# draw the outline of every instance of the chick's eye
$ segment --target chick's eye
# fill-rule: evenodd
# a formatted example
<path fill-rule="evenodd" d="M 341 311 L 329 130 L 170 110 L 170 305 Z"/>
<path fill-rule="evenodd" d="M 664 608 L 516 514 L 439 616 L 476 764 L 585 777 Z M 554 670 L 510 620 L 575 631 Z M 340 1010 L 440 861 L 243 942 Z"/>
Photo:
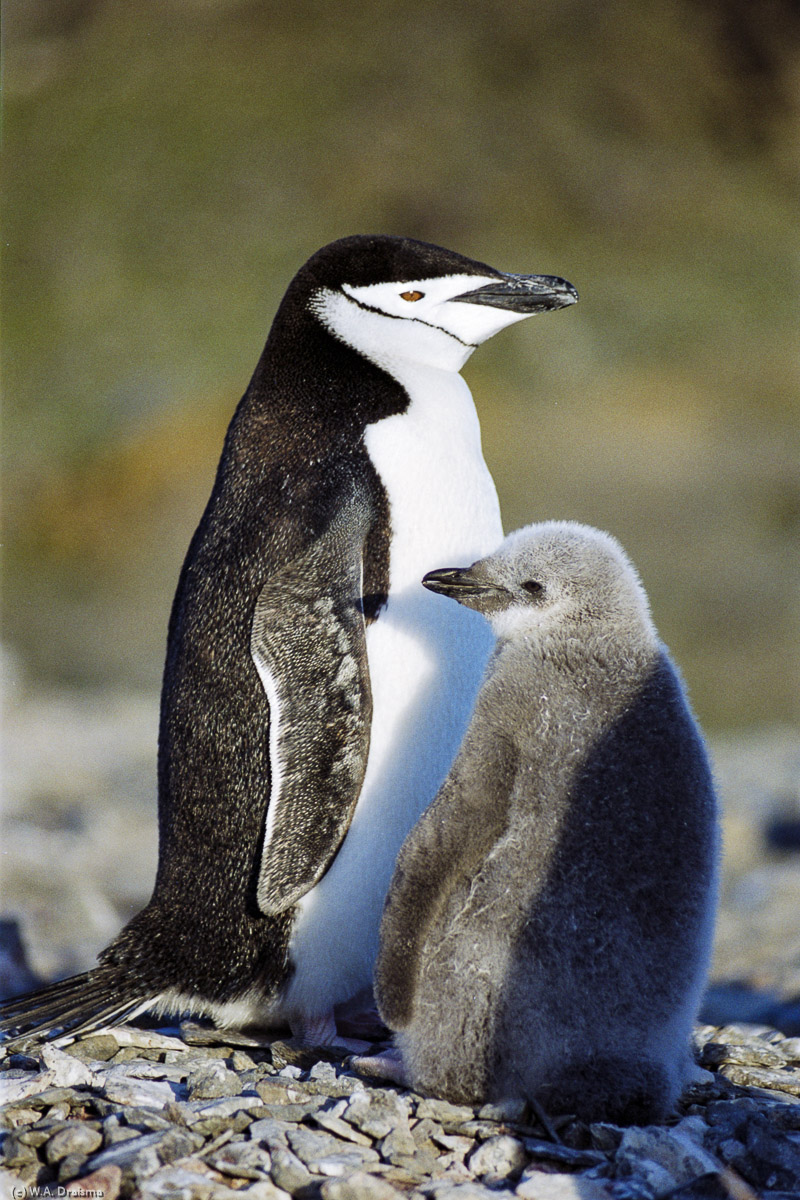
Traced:
<path fill-rule="evenodd" d="M 423 298 L 424 294 L 420 291 L 416 290 L 409 290 L 400 294 L 401 298 L 409 302 L 415 302 Z"/>
<path fill-rule="evenodd" d="M 531 580 L 522 583 L 521 585 L 523 589 L 533 596 L 541 596 L 544 591 L 544 587 L 540 582 Z"/>

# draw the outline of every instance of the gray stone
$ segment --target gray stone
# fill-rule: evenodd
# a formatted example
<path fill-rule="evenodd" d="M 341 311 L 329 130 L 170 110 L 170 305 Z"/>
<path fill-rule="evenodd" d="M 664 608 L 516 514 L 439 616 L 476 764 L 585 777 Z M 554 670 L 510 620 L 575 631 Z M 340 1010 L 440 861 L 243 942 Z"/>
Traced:
<path fill-rule="evenodd" d="M 81 1153 L 77 1152 L 65 1155 L 55 1166 L 58 1182 L 62 1184 L 72 1180 L 84 1171 L 86 1162 L 86 1156 Z"/>
<path fill-rule="evenodd" d="M 207 1119 L 212 1116 L 225 1118 L 243 1110 L 256 1109 L 261 1114 L 265 1107 L 259 1096 L 237 1096 L 210 1101 L 193 1101 L 188 1103 L 183 1111 L 187 1113 L 187 1119 L 191 1124 L 192 1114 L 198 1114 Z"/>
<path fill-rule="evenodd" d="M 312 1175 L 296 1155 L 291 1150 L 279 1148 L 271 1150 L 271 1160 L 270 1173 L 273 1181 L 277 1187 L 293 1195 L 312 1184 Z"/>
<path fill-rule="evenodd" d="M 271 1162 L 269 1152 L 252 1142 L 235 1142 L 207 1155 L 207 1161 L 217 1170 L 226 1175 L 243 1179 L 257 1180 L 265 1177 L 269 1174 Z"/>
<path fill-rule="evenodd" d="M 82 1197 L 93 1194 L 106 1200 L 117 1200 L 121 1189 L 123 1176 L 119 1167 L 112 1165 L 108 1165 L 72 1181 L 66 1188 L 67 1195 L 75 1195 Z"/>
<path fill-rule="evenodd" d="M 323 1160 L 339 1156 L 343 1150 L 342 1142 L 330 1135 L 305 1129 L 288 1130 L 287 1139 L 292 1150 L 312 1174 L 328 1174 L 317 1165 Z M 368 1161 L 377 1161 L 379 1157 L 377 1152 L 367 1147 L 361 1147 L 354 1152 L 353 1165 L 360 1165 Z"/>
<path fill-rule="evenodd" d="M 503 1190 L 502 1192 L 473 1180 L 466 1181 L 443 1179 L 434 1182 L 425 1188 L 425 1195 L 431 1197 L 435 1200 L 497 1200 L 498 1195 L 503 1196 L 512 1195 L 507 1191 Z"/>
<path fill-rule="evenodd" d="M 254 1121 L 249 1126 L 248 1133 L 251 1139 L 270 1148 L 277 1147 L 288 1148 L 288 1143 L 286 1137 L 287 1130 L 290 1126 L 286 1123 L 272 1118 L 262 1118 Z"/>
<path fill-rule="evenodd" d="M 69 1155 L 77 1155 L 85 1158 L 101 1147 L 103 1140 L 102 1135 L 97 1129 L 80 1122 L 70 1122 L 52 1135 L 47 1141 L 44 1152 L 46 1160 L 51 1166 L 56 1164 Z"/>
<path fill-rule="evenodd" d="M 384 1092 L 353 1092 L 343 1116 L 346 1121 L 373 1139 L 383 1138 L 394 1129 L 408 1127 L 408 1107 L 395 1092 L 388 1090 Z"/>
<path fill-rule="evenodd" d="M 4 1139 L 1 1150 L 3 1165 L 7 1168 L 19 1169 L 27 1165 L 37 1163 L 38 1159 L 36 1147 L 21 1140 L 18 1135 L 11 1133 Z"/>
<path fill-rule="evenodd" d="M 768 1118 L 762 1114 L 756 1114 L 748 1121 L 746 1133 L 747 1167 L 742 1169 L 748 1181 L 759 1187 L 771 1189 L 796 1190 L 800 1192 L 800 1135 L 791 1133 L 782 1135 L 772 1129 Z"/>
<path fill-rule="evenodd" d="M 402 1194 L 387 1181 L 374 1175 L 358 1171 L 354 1171 L 346 1177 L 330 1178 L 323 1183 L 320 1189 L 322 1200 L 396 1200 Z"/>
<path fill-rule="evenodd" d="M 187 1080 L 187 1087 L 190 1100 L 207 1099 L 214 1099 L 239 1095 L 241 1091 L 241 1083 L 238 1075 L 226 1068 L 222 1062 L 218 1061 L 199 1067 L 190 1073 Z"/>
<path fill-rule="evenodd" d="M 700 1060 L 702 1067 L 715 1068 L 727 1063 L 769 1067 L 781 1067 L 786 1064 L 787 1058 L 781 1047 L 753 1039 L 746 1043 L 722 1043 L 715 1040 L 708 1041 L 703 1047 Z"/>
<path fill-rule="evenodd" d="M 349 1151 L 343 1150 L 325 1155 L 309 1163 L 309 1168 L 313 1173 L 329 1177 L 343 1177 L 363 1169 L 369 1162 L 377 1160 L 377 1156 L 373 1150 L 355 1149 Z M 375 1159 L 368 1157 L 375 1154 Z"/>
<path fill-rule="evenodd" d="M 120 1074 L 102 1080 L 101 1093 L 107 1100 L 126 1106 L 131 1105 L 161 1109 L 176 1099 L 176 1094 L 171 1084 L 164 1082 L 142 1080 Z"/>
<path fill-rule="evenodd" d="M 429 1152 L 435 1155 L 437 1151 L 437 1139 L 445 1134 L 442 1127 L 429 1116 L 415 1122 L 411 1129 L 411 1134 L 418 1148 Z M 492 1134 L 496 1133 L 496 1126 L 491 1126 Z"/>
<path fill-rule="evenodd" d="M 474 1109 L 464 1106 L 458 1105 L 442 1100 L 430 1098 L 421 1099 L 417 1106 L 416 1114 L 419 1119 L 430 1118 L 438 1122 L 444 1127 L 455 1124 L 459 1125 L 474 1118 L 475 1114 Z"/>
<path fill-rule="evenodd" d="M 147 1200 L 151 1197 L 173 1200 L 180 1198 L 195 1200 L 223 1200 L 223 1196 L 232 1198 L 235 1194 L 231 1189 L 223 1188 L 205 1173 L 182 1166 L 169 1165 L 158 1170 L 146 1180 L 138 1193 L 141 1200 Z"/>
<path fill-rule="evenodd" d="M 408 1128 L 399 1127 L 394 1129 L 381 1140 L 378 1147 L 381 1157 L 385 1160 L 392 1163 L 404 1164 L 406 1160 L 413 1157 L 418 1151 L 418 1145 Z"/>
<path fill-rule="evenodd" d="M 546 1174 L 540 1170 L 524 1176 L 515 1189 L 516 1195 L 526 1200 L 616 1200 L 616 1194 L 611 1189 L 611 1185 L 600 1180 L 567 1174 Z"/>
<path fill-rule="evenodd" d="M 81 1039 L 71 1045 L 68 1050 L 69 1055 L 85 1063 L 107 1061 L 111 1059 L 120 1049 L 120 1045 L 116 1038 L 110 1033 L 100 1033 Z"/>
<path fill-rule="evenodd" d="M 720 1068 L 720 1072 L 731 1082 L 740 1086 L 761 1088 L 776 1092 L 783 1093 L 800 1098 L 800 1074 L 795 1071 L 788 1070 L 779 1071 L 757 1066 L 735 1065 L 726 1063 Z"/>
<path fill-rule="evenodd" d="M 347 1121 L 326 1111 L 318 1111 L 310 1116 L 314 1122 L 331 1134 L 357 1145 L 368 1146 L 372 1145 L 372 1139 L 358 1130 Z"/>
<path fill-rule="evenodd" d="M 522 1170 L 529 1160 L 521 1141 L 507 1135 L 497 1135 L 488 1139 L 473 1151 L 467 1160 L 467 1166 L 472 1173 L 491 1182 L 503 1180 L 514 1173 Z"/>
<path fill-rule="evenodd" d="M 671 1129 L 659 1127 L 633 1127 L 625 1130 L 614 1161 L 615 1175 L 620 1178 L 633 1177 L 642 1179 L 658 1194 L 665 1194 L 700 1175 L 718 1173 L 721 1167 L 720 1162 L 702 1147 L 704 1124 L 699 1117 L 688 1117 Z"/>
<path fill-rule="evenodd" d="M 107 1166 L 117 1166 L 123 1171 L 130 1167 L 137 1155 L 149 1148 L 155 1146 L 162 1136 L 159 1132 L 145 1134 L 139 1134 L 135 1137 L 117 1142 L 95 1155 L 90 1161 L 90 1169 L 94 1171 Z"/>
<path fill-rule="evenodd" d="M 336 1081 L 337 1075 L 335 1066 L 329 1062 L 322 1061 L 317 1063 L 309 1070 L 308 1079 L 311 1081 L 319 1082 L 326 1086 Z"/>

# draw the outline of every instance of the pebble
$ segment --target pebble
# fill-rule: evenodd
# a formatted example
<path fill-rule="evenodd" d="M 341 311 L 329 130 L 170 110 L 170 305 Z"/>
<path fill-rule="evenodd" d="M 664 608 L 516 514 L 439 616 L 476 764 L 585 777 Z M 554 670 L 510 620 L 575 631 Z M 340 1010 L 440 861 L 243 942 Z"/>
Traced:
<path fill-rule="evenodd" d="M 66 1123 L 45 1142 L 44 1149 L 45 1160 L 52 1166 L 68 1156 L 76 1154 L 87 1157 L 102 1146 L 103 1136 L 99 1130 L 78 1121 Z"/>
<path fill-rule="evenodd" d="M 106 1200 L 135 1195 L 145 1200 L 391 1200 L 411 1193 L 411 1200 L 494 1200 L 515 1195 L 524 1200 L 701 1200 L 730 1195 L 728 1171 L 755 1197 L 800 1195 L 800 1038 L 786 1038 L 768 1026 L 699 1027 L 695 1044 L 711 1077 L 688 1091 L 682 1118 L 672 1125 L 625 1129 L 601 1121 L 590 1126 L 559 1119 L 560 1142 L 535 1136 L 525 1104 L 517 1101 L 474 1109 L 363 1081 L 342 1065 L 323 1060 L 304 1066 L 271 1056 L 268 1048 L 246 1050 L 215 1044 L 176 1047 L 176 1038 L 145 1030 L 100 1031 L 65 1049 L 51 1046 L 7 1057 L 0 1079 L 15 1097 L 0 1114 L 5 1136 L 0 1152 L 5 1172 L 26 1185 L 52 1183 L 78 1199 L 93 1179 Z"/>
<path fill-rule="evenodd" d="M 187 1081 L 187 1088 L 190 1100 L 205 1099 L 236 1096 L 241 1092 L 241 1082 L 238 1074 L 227 1069 L 223 1062 L 217 1061 L 199 1067 L 189 1073 Z"/>
<path fill-rule="evenodd" d="M 396 1188 L 380 1177 L 356 1170 L 347 1176 L 327 1179 L 322 1184 L 320 1190 L 322 1200 L 398 1200 L 399 1193 Z"/>
<path fill-rule="evenodd" d="M 357 1092 L 352 1095 L 343 1115 L 346 1121 L 373 1139 L 383 1138 L 398 1126 L 408 1128 L 408 1110 L 406 1105 L 394 1091 L 388 1090 L 384 1093 L 375 1092 Z"/>
<path fill-rule="evenodd" d="M 528 1157 L 522 1142 L 508 1135 L 498 1135 L 488 1139 L 469 1155 L 466 1164 L 472 1173 L 490 1183 L 499 1183 L 513 1173 L 521 1170 L 527 1165 Z"/>
<path fill-rule="evenodd" d="M 689 1117 L 671 1129 L 658 1127 L 632 1127 L 625 1131 L 615 1158 L 615 1173 L 618 1178 L 634 1177 L 641 1178 L 660 1196 L 700 1176 L 717 1173 L 721 1166 L 720 1161 L 702 1147 L 704 1122 L 696 1117 Z"/>
<path fill-rule="evenodd" d="M 566 1174 L 545 1174 L 541 1171 L 537 1171 L 523 1177 L 515 1190 L 515 1194 L 523 1200 L 623 1200 L 619 1193 L 615 1194 L 605 1182 L 595 1179 Z"/>
<path fill-rule="evenodd" d="M 101 1196 L 105 1200 L 117 1200 L 121 1190 L 123 1176 L 119 1166 L 109 1165 L 95 1170 L 67 1184 L 66 1189 L 66 1194 L 81 1197 L 89 1195 Z"/>

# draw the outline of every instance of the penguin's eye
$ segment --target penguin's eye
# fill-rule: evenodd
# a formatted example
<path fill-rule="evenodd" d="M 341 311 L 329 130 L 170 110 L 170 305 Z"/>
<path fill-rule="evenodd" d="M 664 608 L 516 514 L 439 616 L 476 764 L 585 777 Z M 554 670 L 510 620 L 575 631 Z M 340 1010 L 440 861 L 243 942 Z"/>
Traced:
<path fill-rule="evenodd" d="M 411 291 L 406 291 L 400 294 L 401 298 L 409 302 L 416 302 L 424 297 L 424 293 L 417 290 L 409 290 Z"/>
<path fill-rule="evenodd" d="M 540 582 L 531 580 L 522 583 L 521 587 L 531 595 L 535 597 L 541 597 L 544 591 L 544 587 Z"/>

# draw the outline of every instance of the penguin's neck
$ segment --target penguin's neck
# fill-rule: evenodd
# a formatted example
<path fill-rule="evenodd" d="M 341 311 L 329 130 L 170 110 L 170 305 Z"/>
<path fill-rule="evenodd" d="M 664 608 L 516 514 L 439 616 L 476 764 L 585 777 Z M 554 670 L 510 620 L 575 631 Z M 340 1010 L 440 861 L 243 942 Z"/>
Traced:
<path fill-rule="evenodd" d="M 431 563 L 427 569 L 445 565 L 444 557 L 455 556 L 451 561 L 466 564 L 496 548 L 503 535 L 495 487 L 482 456 L 480 428 L 470 390 L 459 373 L 405 361 L 391 363 L 391 375 L 408 399 L 403 411 L 367 424 L 363 441 L 389 497 L 393 539 L 391 570 L 391 589 L 407 586 L 420 587 L 420 563 Z"/>

